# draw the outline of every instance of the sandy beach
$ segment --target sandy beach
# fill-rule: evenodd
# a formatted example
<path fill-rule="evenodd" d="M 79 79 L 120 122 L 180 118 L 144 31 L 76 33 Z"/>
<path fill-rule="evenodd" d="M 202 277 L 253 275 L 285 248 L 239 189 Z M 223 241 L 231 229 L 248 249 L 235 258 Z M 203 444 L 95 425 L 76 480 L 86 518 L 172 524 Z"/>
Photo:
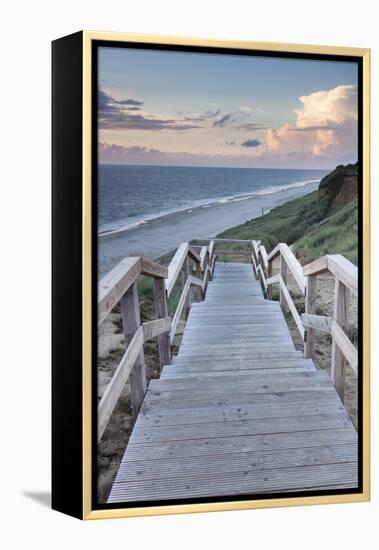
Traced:
<path fill-rule="evenodd" d="M 251 219 L 262 215 L 262 208 L 265 214 L 273 208 L 295 198 L 309 193 L 317 189 L 318 183 L 312 183 L 299 187 L 291 188 L 278 192 L 224 203 L 220 202 L 180 211 L 153 219 L 137 227 L 99 237 L 99 278 L 103 276 L 127 255 L 143 255 L 148 258 L 156 258 L 175 248 L 182 242 L 197 238 L 203 238 L 212 237 L 225 230 Z"/>

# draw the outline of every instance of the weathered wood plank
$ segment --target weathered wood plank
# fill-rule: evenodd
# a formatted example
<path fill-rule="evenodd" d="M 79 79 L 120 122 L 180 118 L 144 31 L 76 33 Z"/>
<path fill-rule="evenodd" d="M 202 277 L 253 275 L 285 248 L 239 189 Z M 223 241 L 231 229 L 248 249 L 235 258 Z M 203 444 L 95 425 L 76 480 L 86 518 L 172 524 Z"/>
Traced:
<path fill-rule="evenodd" d="M 191 284 L 194 284 L 196 288 L 195 289 L 195 295 L 199 303 L 200 302 L 202 301 L 202 290 L 201 269 L 201 260 L 198 262 L 196 262 L 195 267 L 195 276 L 191 276 Z"/>
<path fill-rule="evenodd" d="M 357 445 L 351 444 L 344 444 L 318 448 L 299 448 L 290 453 L 286 450 L 280 450 L 275 453 L 264 451 L 247 452 L 242 454 L 216 455 L 211 462 L 205 462 L 201 457 L 179 458 L 174 462 L 163 460 L 152 461 L 131 462 L 129 468 L 121 467 L 117 479 L 117 483 L 128 481 L 139 481 L 151 479 L 168 479 L 174 477 L 216 475 L 232 472 L 258 470 L 267 470 L 278 468 L 296 467 L 325 464 L 356 462 Z"/>
<path fill-rule="evenodd" d="M 171 317 L 164 317 L 166 318 L 158 319 L 154 320 L 143 323 L 144 340 L 145 342 L 160 335 L 170 331 L 171 325 Z"/>
<path fill-rule="evenodd" d="M 165 282 L 161 279 L 154 279 L 153 283 L 154 285 L 154 294 L 155 312 L 158 319 L 167 318 L 168 314 L 165 286 Z M 158 344 L 160 364 L 161 369 L 165 365 L 170 364 L 171 360 L 170 345 L 170 337 L 169 333 L 164 333 L 158 336 Z"/>
<path fill-rule="evenodd" d="M 164 266 L 155 262 L 153 262 L 145 258 L 141 258 L 141 274 L 155 278 L 161 278 L 163 279 L 168 277 L 168 269 Z"/>
<path fill-rule="evenodd" d="M 271 262 L 280 255 L 281 251 L 281 243 L 278 243 L 274 248 L 268 255 L 268 261 Z"/>
<path fill-rule="evenodd" d="M 314 400 L 308 400 L 289 402 L 271 404 L 241 403 L 236 406 L 219 405 L 218 407 L 207 405 L 191 408 L 173 408 L 165 409 L 158 406 L 145 409 L 140 415 L 138 422 L 139 427 L 148 428 L 154 428 L 158 426 L 173 426 L 219 422 L 221 421 L 226 422 L 238 420 L 244 421 L 249 420 L 255 420 L 267 418 L 276 418 L 294 416 L 312 416 L 320 414 L 326 414 L 331 415 L 337 413 L 343 412 L 344 408 L 341 402 L 338 402 L 334 399 L 330 398 L 321 402 Z"/>
<path fill-rule="evenodd" d="M 193 247 L 190 246 L 188 250 L 188 256 L 196 263 L 200 263 L 201 261 L 199 254 L 195 251 Z"/>
<path fill-rule="evenodd" d="M 208 264 L 207 264 L 205 268 L 203 283 L 202 290 L 202 296 L 204 300 L 206 294 L 209 281 L 211 272 L 211 269 Z"/>
<path fill-rule="evenodd" d="M 251 494 L 256 492 L 265 493 L 286 491 L 289 487 L 301 490 L 309 490 L 316 489 L 321 482 L 324 486 L 340 484 L 343 488 L 344 483 L 358 484 L 357 463 L 353 462 L 335 464 L 332 468 L 330 464 L 276 469 L 262 471 L 232 472 L 217 476 L 217 484 L 213 475 L 207 477 L 167 480 L 163 484 L 158 480 L 150 480 L 143 482 L 115 483 L 109 501 L 113 502 L 126 494 L 129 501 L 140 499 L 141 491 L 147 499 L 175 498 L 181 495 L 193 497 L 225 495 Z"/>
<path fill-rule="evenodd" d="M 281 279 L 279 278 L 280 288 L 279 286 L 280 296 L 279 301 L 283 311 L 286 312 L 288 311 L 287 299 L 283 291 L 283 285 L 281 284 L 281 280 L 283 281 L 285 287 L 287 288 L 287 282 L 288 284 L 287 277 L 287 264 L 282 254 L 280 257 L 280 275 Z"/>
<path fill-rule="evenodd" d="M 331 377 L 334 385 L 342 401 L 344 400 L 345 386 L 345 379 L 347 359 L 345 349 L 349 354 L 350 342 L 347 336 L 342 337 L 342 334 L 347 334 L 348 328 L 349 289 L 336 276 L 335 280 L 334 305 L 333 316 L 334 322 L 337 327 L 332 333 L 332 354 Z M 354 347 L 354 351 L 350 358 L 353 360 L 355 366 L 357 359 L 357 354 Z M 333 335 L 337 332 L 337 337 Z M 339 345 L 337 343 L 338 339 Z"/>
<path fill-rule="evenodd" d="M 299 432 L 294 432 L 286 434 L 272 434 L 218 438 L 196 442 L 190 440 L 178 442 L 133 445 L 128 448 L 128 463 L 136 461 L 163 459 L 175 460 L 181 458 L 204 457 L 224 455 L 226 457 L 231 454 L 237 453 L 241 455 L 246 452 L 265 451 L 277 451 L 287 449 L 292 450 L 298 448 L 314 448 L 332 445 L 336 445 L 336 440 L 341 444 L 357 444 L 357 434 L 353 428 L 341 428 L 343 429 Z"/>
<path fill-rule="evenodd" d="M 262 409 L 267 408 L 268 412 L 277 407 L 288 408 L 295 404 L 299 405 L 306 402 L 312 403 L 317 402 L 321 407 L 325 406 L 326 410 L 331 401 L 336 401 L 336 393 L 331 383 L 329 388 L 322 388 L 310 392 L 306 390 L 291 392 L 279 392 L 283 395 L 271 394 L 247 394 L 242 398 L 237 394 L 223 397 L 217 400 L 210 401 L 206 396 L 200 396 L 193 399 L 187 398 L 183 399 L 175 398 L 169 401 L 156 397 L 149 399 L 145 399 L 143 407 L 143 413 L 148 413 L 156 415 L 176 412 L 181 413 L 194 413 L 209 408 L 219 412 L 221 406 L 222 407 L 241 409 L 247 404 L 253 403 L 257 409 Z M 342 403 L 337 399 L 338 403 Z"/>
<path fill-rule="evenodd" d="M 175 312 L 172 322 L 170 333 L 170 342 L 172 342 L 176 333 L 177 327 L 188 295 L 190 286 L 190 279 L 188 278 L 182 291 L 182 293 Z"/>
<path fill-rule="evenodd" d="M 327 257 L 328 269 L 338 278 L 340 282 L 344 285 L 356 296 L 358 292 L 358 268 L 344 257 L 341 255 L 328 255 Z"/>
<path fill-rule="evenodd" d="M 264 245 L 260 245 L 259 250 L 262 266 L 263 268 L 266 272 L 267 274 L 268 266 L 268 257 L 266 249 Z"/>
<path fill-rule="evenodd" d="M 168 267 L 168 275 L 165 284 L 168 298 L 169 297 L 178 277 L 183 265 L 184 261 L 186 260 L 189 249 L 189 243 L 181 243 L 176 252 Z"/>
<path fill-rule="evenodd" d="M 210 258 L 213 258 L 215 244 L 214 240 L 212 240 L 209 245 L 208 250 L 208 254 Z"/>
<path fill-rule="evenodd" d="M 98 406 L 98 440 L 100 440 L 116 404 L 120 396 L 122 390 L 143 347 L 144 340 L 142 327 L 139 327 L 136 332 L 131 341 L 116 370 L 101 399 Z"/>
<path fill-rule="evenodd" d="M 306 326 L 306 322 L 310 323 L 312 320 L 315 321 L 316 306 L 317 290 L 317 280 L 316 276 L 308 276 L 306 279 L 305 311 L 305 316 L 301 315 L 303 326 Z M 305 357 L 309 358 L 313 358 L 314 352 L 314 328 L 308 324 L 306 333 L 306 337 L 304 345 L 304 353 Z"/>
<path fill-rule="evenodd" d="M 285 359 L 281 360 L 276 358 L 275 359 L 253 360 L 254 359 L 244 360 L 221 360 L 212 362 L 208 361 L 206 363 L 199 361 L 181 361 L 175 362 L 175 369 L 171 369 L 170 365 L 167 371 L 165 366 L 163 372 L 166 376 L 169 371 L 173 376 L 188 375 L 192 373 L 199 372 L 203 373 L 237 371 L 254 370 L 289 369 L 287 370 L 306 369 L 315 370 L 315 366 L 310 360 L 290 359 Z"/>
<path fill-rule="evenodd" d="M 201 248 L 200 257 L 200 263 L 201 271 L 203 272 L 205 268 L 206 264 L 207 252 L 207 247 L 205 246 Z"/>
<path fill-rule="evenodd" d="M 314 275 L 314 276 L 327 272 L 328 270 L 327 256 L 323 256 L 315 260 L 304 266 L 303 265 L 303 270 L 304 276 L 310 276 Z"/>
<path fill-rule="evenodd" d="M 347 361 L 356 373 L 358 369 L 358 352 L 345 333 L 335 320 L 333 318 L 331 325 L 331 334 L 334 339 L 336 344 L 346 358 Z"/>
<path fill-rule="evenodd" d="M 283 243 L 280 246 L 280 252 L 284 259 L 287 266 L 299 288 L 303 295 L 305 291 L 305 279 L 303 273 L 303 269 L 301 265 L 290 248 L 289 248 L 287 244 Z"/>
<path fill-rule="evenodd" d="M 305 313 L 301 315 L 301 319 L 304 327 L 308 328 L 327 333 L 331 333 L 331 324 L 332 318 L 330 317 L 320 315 L 310 314 Z M 307 336 L 307 342 L 309 337 Z M 307 333 L 308 335 L 308 330 Z"/>
<path fill-rule="evenodd" d="M 141 272 L 141 259 L 138 257 L 127 257 L 118 264 L 100 281 L 98 291 L 98 324 L 101 324 L 106 317 L 120 300 L 125 293 L 137 279 Z"/>
<path fill-rule="evenodd" d="M 140 312 L 137 281 L 135 282 L 122 297 L 120 302 L 125 342 L 126 347 L 131 343 L 135 334 L 140 326 Z M 129 381 L 131 393 L 131 399 L 134 421 L 137 417 L 146 391 L 147 384 L 143 348 L 133 366 L 129 377 Z"/>
<path fill-rule="evenodd" d="M 190 280 L 190 283 L 196 286 L 198 286 L 202 288 L 203 284 L 203 281 L 199 278 L 192 275 L 189 276 Z"/>
<path fill-rule="evenodd" d="M 188 255 L 187 257 L 184 261 L 182 266 L 181 277 L 183 288 L 184 288 L 189 278 L 189 272 Z M 185 316 L 186 320 L 188 316 L 190 311 L 191 305 L 191 296 L 190 292 L 188 292 L 185 300 L 183 309 Z M 189 281 L 189 284 L 191 284 L 191 281 Z"/>
<path fill-rule="evenodd" d="M 286 301 L 290 311 L 293 317 L 298 330 L 300 335 L 304 341 L 304 328 L 299 314 L 288 290 L 281 277 L 280 278 L 280 287 L 282 291 L 284 297 Z"/>
<path fill-rule="evenodd" d="M 257 273 L 259 277 L 259 279 L 261 283 L 263 292 L 266 293 L 267 291 L 267 286 L 265 277 L 264 272 L 261 265 L 258 265 L 257 268 Z"/>

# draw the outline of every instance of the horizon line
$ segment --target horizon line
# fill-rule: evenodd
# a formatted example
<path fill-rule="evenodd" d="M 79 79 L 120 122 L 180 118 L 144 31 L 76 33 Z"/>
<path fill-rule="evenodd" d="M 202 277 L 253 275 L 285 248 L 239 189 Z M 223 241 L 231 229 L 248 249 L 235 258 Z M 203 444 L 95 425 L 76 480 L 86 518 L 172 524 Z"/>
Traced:
<path fill-rule="evenodd" d="M 333 170 L 338 166 L 343 163 L 337 164 L 333 167 L 319 168 L 299 168 L 277 167 L 273 168 L 267 167 L 257 167 L 235 166 L 220 166 L 198 165 L 182 165 L 160 164 L 134 164 L 130 163 L 110 162 L 98 162 L 97 165 L 100 166 L 119 166 L 142 167 L 149 167 L 182 168 L 208 168 L 231 169 L 260 170 L 307 170 L 311 171 L 318 170 L 320 171 Z M 346 163 L 349 164 L 355 164 L 353 163 Z"/>

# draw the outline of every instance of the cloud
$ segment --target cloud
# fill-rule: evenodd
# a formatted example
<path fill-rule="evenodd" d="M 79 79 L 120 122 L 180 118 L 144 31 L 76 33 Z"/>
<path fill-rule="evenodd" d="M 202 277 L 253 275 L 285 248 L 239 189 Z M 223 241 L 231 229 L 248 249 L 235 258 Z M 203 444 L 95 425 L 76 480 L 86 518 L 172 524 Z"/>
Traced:
<path fill-rule="evenodd" d="M 132 99 L 127 99 L 123 100 L 119 100 L 121 101 L 112 100 L 121 105 L 126 105 L 137 106 L 141 107 L 144 103 L 144 102 Z"/>
<path fill-rule="evenodd" d="M 244 120 L 248 120 L 251 115 L 251 109 L 247 107 L 245 108 L 241 108 L 236 112 L 228 113 L 224 115 L 213 123 L 213 127 L 223 127 L 231 124 L 232 123 L 238 124 L 239 121 L 239 125 L 235 126 L 236 129 L 248 131 L 254 129 L 262 128 L 262 125 L 260 123 L 248 122 L 243 123 Z"/>
<path fill-rule="evenodd" d="M 357 93 L 357 87 L 350 85 L 340 85 L 333 89 L 315 92 L 307 96 L 302 96 L 298 98 L 302 105 L 294 111 L 297 117 L 295 125 L 285 124 L 281 127 L 268 129 L 266 136 L 264 149 L 266 153 L 285 154 L 296 151 L 300 154 L 308 154 L 312 156 L 319 157 L 330 155 L 338 159 L 356 159 L 357 153 L 357 122 L 358 116 Z"/>
<path fill-rule="evenodd" d="M 240 130 L 247 131 L 262 130 L 266 130 L 270 128 L 270 127 L 266 125 L 262 125 L 261 123 L 248 122 L 250 123 L 245 123 L 238 126 L 237 129 Z"/>
<path fill-rule="evenodd" d="M 102 90 L 99 90 L 98 111 L 98 121 L 100 129 L 121 130 L 125 129 L 146 130 L 176 130 L 180 131 L 198 128 L 198 125 L 184 123 L 179 119 L 155 116 L 148 113 L 140 113 L 136 114 L 131 111 L 142 106 L 144 102 L 130 99 L 117 100 Z"/>
<path fill-rule="evenodd" d="M 204 118 L 209 119 L 214 118 L 220 114 L 221 110 L 220 109 L 216 109 L 218 110 L 212 111 L 209 110 L 205 113 Z"/>
<path fill-rule="evenodd" d="M 298 100 L 303 104 L 301 108 L 294 110 L 297 115 L 296 128 L 322 127 L 327 127 L 333 125 L 339 125 L 351 121 L 357 121 L 357 87 L 350 85 L 340 85 L 333 89 L 313 93 L 307 96 L 301 96 Z"/>
<path fill-rule="evenodd" d="M 220 154 L 192 153 L 183 151 L 175 152 L 164 151 L 139 145 L 129 146 L 107 143 L 99 143 L 99 161 L 103 164 L 122 164 L 174 166 L 190 166 L 249 167 L 264 168 L 271 167 L 284 168 L 297 168 L 302 165 L 311 168 L 333 168 L 336 164 L 336 159 L 324 156 L 320 157 L 308 152 L 290 151 L 286 153 L 262 153 L 263 146 L 249 150 L 249 154 L 236 154 L 239 148 L 231 147 L 232 154 L 225 153 Z M 351 158 L 340 158 L 349 163 Z"/>
<path fill-rule="evenodd" d="M 158 156 L 159 157 L 161 153 L 158 149 L 143 147 L 145 146 L 135 146 L 125 147 L 120 145 L 103 143 L 100 142 L 98 146 L 98 150 L 100 162 L 108 162 L 112 163 L 132 161 L 136 162 L 145 160 L 147 158 L 151 159 Z"/>
<path fill-rule="evenodd" d="M 153 148 L 138 145 L 132 146 L 124 146 L 116 144 L 104 143 L 100 142 L 98 146 L 99 162 L 103 164 L 129 164 L 152 165 L 199 166 L 254 166 L 254 160 L 251 155 L 244 154 L 240 155 L 232 154 L 224 154 L 190 153 L 184 151 L 178 152 L 168 152 Z"/>
<path fill-rule="evenodd" d="M 321 130 L 317 130 L 316 135 L 316 142 L 312 145 L 311 150 L 312 154 L 316 156 L 322 156 L 326 152 L 330 150 L 330 149 L 338 144 L 338 138 L 332 130 L 323 129 Z"/>
<path fill-rule="evenodd" d="M 233 114 L 231 113 L 229 114 L 224 115 L 213 123 L 213 127 L 223 127 L 232 120 Z"/>
<path fill-rule="evenodd" d="M 244 147 L 252 148 L 250 147 L 256 148 L 254 147 L 258 147 L 262 144 L 261 143 L 258 139 L 249 139 L 244 142 L 240 144 Z"/>

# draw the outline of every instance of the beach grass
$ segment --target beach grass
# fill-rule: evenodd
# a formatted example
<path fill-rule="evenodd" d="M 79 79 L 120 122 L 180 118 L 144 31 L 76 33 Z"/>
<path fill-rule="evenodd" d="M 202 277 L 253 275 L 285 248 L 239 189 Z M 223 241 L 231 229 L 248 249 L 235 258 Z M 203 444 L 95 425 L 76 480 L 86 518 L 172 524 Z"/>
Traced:
<path fill-rule="evenodd" d="M 303 263 L 307 263 L 333 250 L 333 253 L 342 254 L 354 263 L 357 263 L 358 231 L 358 208 L 357 199 L 355 198 L 345 206 L 335 211 L 326 211 L 324 205 L 319 200 L 317 191 L 276 207 L 264 216 L 250 220 L 245 223 L 225 231 L 218 235 L 219 238 L 261 240 L 269 253 L 279 241 L 293 246 L 293 250 Z"/>

